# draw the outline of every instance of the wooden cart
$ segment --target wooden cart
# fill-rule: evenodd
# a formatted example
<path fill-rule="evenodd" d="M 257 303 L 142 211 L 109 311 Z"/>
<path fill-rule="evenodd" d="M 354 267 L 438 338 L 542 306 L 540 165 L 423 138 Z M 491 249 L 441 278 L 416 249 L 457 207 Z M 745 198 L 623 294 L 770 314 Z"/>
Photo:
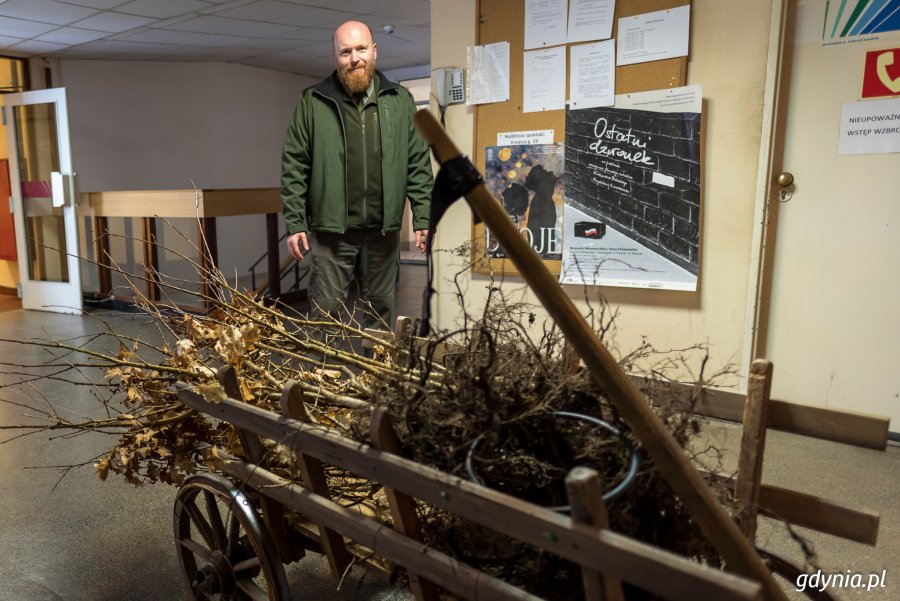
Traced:
<path fill-rule="evenodd" d="M 370 446 L 303 420 L 298 387 L 287 386 L 282 397 L 282 416 L 236 400 L 234 373 L 225 367 L 219 377 L 231 398 L 211 404 L 182 384 L 178 395 L 186 405 L 236 426 L 250 461 L 217 454 L 216 466 L 226 475 L 200 474 L 189 478 L 176 495 L 174 524 L 180 560 L 196 599 L 239 599 L 281 601 L 291 600 L 283 565 L 301 558 L 308 550 L 325 554 L 335 577 L 339 579 L 352 560 L 383 565 L 383 560 L 407 568 L 411 589 L 417 599 L 437 600 L 439 588 L 465 599 L 540 599 L 421 543 L 415 504 L 420 501 L 578 564 L 581 568 L 586 600 L 623 599 L 622 580 L 667 599 L 693 601 L 698 599 L 745 600 L 762 598 L 760 584 L 695 562 L 605 529 L 605 513 L 598 476 L 587 468 L 573 468 L 566 481 L 571 517 L 399 457 L 392 427 L 384 410 L 375 411 L 370 428 Z M 324 476 L 323 462 L 384 486 L 394 525 L 393 529 L 368 516 L 333 502 Z M 298 479 L 286 479 L 267 470 L 260 437 L 286 445 L 294 451 Z"/>

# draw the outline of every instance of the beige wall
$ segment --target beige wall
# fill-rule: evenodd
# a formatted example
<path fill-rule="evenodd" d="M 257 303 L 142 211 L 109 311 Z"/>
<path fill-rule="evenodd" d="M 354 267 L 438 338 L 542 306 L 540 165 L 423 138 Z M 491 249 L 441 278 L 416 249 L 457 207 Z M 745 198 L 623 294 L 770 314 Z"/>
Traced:
<path fill-rule="evenodd" d="M 10 261 L 0 260 L 0 288 L 7 288 L 14 289 L 19 281 L 19 272 L 17 263 Z"/>
<path fill-rule="evenodd" d="M 644 336 L 658 348 L 679 348 L 696 343 L 709 343 L 714 368 L 731 362 L 745 369 L 750 360 L 743 355 L 748 319 L 748 284 L 751 280 L 752 244 L 770 21 L 770 3 L 749 3 L 736 0 L 694 0 L 692 12 L 690 61 L 688 67 L 688 83 L 703 85 L 705 154 L 704 158 L 701 274 L 698 293 L 608 287 L 601 291 L 619 312 L 617 341 L 623 351 L 637 346 Z M 432 27 L 432 68 L 466 65 L 466 46 L 475 44 L 475 0 L 432 0 L 432 23 L 442 25 Z M 438 327 L 452 327 L 460 313 L 455 296 L 455 287 L 448 279 L 464 267 L 461 260 L 442 252 L 436 260 L 438 298 L 435 313 Z M 452 249 L 469 240 L 470 220 L 467 207 L 459 202 L 444 220 L 438 235 L 438 249 Z M 469 106 L 454 106 L 447 109 L 447 131 L 464 153 L 472 154 L 473 115 Z M 486 277 L 468 274 L 462 278 L 467 302 L 476 308 L 486 296 Z M 522 289 L 522 279 L 511 277 L 502 285 L 509 290 Z M 583 298 L 583 292 L 574 286 L 566 289 L 575 298 Z M 537 302 L 530 293 L 524 294 L 527 301 Z M 578 300 L 577 304 L 586 311 L 585 302 Z"/>

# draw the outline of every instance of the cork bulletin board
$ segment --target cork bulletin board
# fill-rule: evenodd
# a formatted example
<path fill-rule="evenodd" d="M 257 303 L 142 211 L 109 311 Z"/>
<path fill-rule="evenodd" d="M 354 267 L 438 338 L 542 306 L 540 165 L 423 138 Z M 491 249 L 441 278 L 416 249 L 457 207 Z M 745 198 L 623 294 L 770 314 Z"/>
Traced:
<path fill-rule="evenodd" d="M 565 110 L 523 113 L 523 65 L 525 17 L 525 3 L 521 0 L 479 0 L 478 45 L 509 41 L 509 69 L 510 101 L 475 106 L 475 163 L 481 172 L 485 172 L 485 147 L 496 145 L 497 134 L 501 132 L 540 130 L 553 129 L 555 143 L 563 145 L 565 138 Z M 615 67 L 615 94 L 621 94 L 685 86 L 688 56 Z M 473 269 L 477 273 L 496 273 L 517 275 L 518 271 L 510 260 L 493 258 L 489 267 L 484 256 L 485 229 L 483 224 L 473 224 L 473 258 L 476 262 Z M 618 18 L 689 5 L 689 0 L 618 0 L 615 9 L 612 37 L 616 39 Z M 546 266 L 555 274 L 559 273 L 561 260 L 545 260 Z M 568 98 L 569 76 L 566 72 L 566 98 Z M 577 44 L 567 44 L 567 66 L 569 57 L 568 47 Z"/>

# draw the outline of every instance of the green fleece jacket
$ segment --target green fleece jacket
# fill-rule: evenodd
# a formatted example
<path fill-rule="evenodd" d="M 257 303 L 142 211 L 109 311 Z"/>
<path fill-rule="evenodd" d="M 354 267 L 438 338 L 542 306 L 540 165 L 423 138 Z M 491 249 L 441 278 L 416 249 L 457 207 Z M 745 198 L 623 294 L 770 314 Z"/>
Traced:
<path fill-rule="evenodd" d="M 336 74 L 332 73 L 330 77 L 303 91 L 284 138 L 282 168 L 281 191 L 287 233 L 312 231 L 342 233 L 347 230 L 348 213 L 346 147 L 342 98 L 344 94 Z M 417 108 L 409 91 L 391 82 L 379 72 L 381 84 L 377 96 L 382 145 L 382 185 L 384 204 L 382 232 L 400 230 L 405 199 L 410 198 L 414 229 L 427 229 L 433 176 L 428 148 L 411 121 Z"/>

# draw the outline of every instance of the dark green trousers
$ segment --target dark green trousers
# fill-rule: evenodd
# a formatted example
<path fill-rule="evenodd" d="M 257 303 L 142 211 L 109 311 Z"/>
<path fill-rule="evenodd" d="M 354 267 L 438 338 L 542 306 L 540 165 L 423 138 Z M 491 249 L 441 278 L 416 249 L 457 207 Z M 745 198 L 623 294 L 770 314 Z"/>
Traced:
<path fill-rule="evenodd" d="M 312 316 L 320 316 L 325 313 L 338 318 L 346 305 L 351 279 L 356 279 L 359 289 L 361 306 L 364 316 L 360 320 L 364 328 L 391 328 L 392 316 L 399 265 L 399 232 L 362 231 L 352 230 L 344 234 L 317 233 L 313 235 L 311 277 L 308 292 Z"/>

